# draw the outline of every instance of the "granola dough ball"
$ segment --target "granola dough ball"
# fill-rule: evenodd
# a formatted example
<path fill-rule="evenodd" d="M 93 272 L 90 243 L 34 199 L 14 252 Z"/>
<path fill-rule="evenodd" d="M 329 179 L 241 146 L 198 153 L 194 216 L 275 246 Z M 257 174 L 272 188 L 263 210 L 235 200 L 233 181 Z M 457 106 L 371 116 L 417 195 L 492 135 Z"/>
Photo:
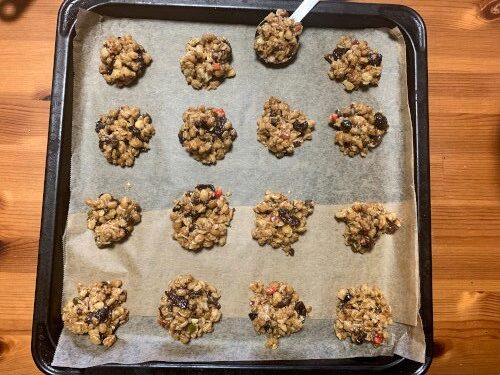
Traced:
<path fill-rule="evenodd" d="M 225 37 L 217 36 L 211 33 L 203 34 L 201 38 L 191 38 L 186 45 L 186 53 L 180 60 L 180 66 L 188 84 L 197 89 L 205 88 L 209 90 L 215 89 L 227 78 L 235 77 L 236 72 L 230 64 L 232 57 L 232 51 L 231 46 Z"/>
<path fill-rule="evenodd" d="M 371 150 L 379 145 L 388 128 L 387 118 L 382 113 L 378 112 L 374 113 L 374 109 L 367 105 L 359 103 L 352 103 L 350 106 L 337 110 L 330 115 L 330 120 L 329 124 L 336 130 L 335 139 L 335 143 L 339 145 L 341 151 L 345 155 L 352 157 L 359 154 L 363 157 Z"/>
<path fill-rule="evenodd" d="M 135 159 L 142 151 L 146 151 L 150 148 L 148 143 L 155 133 L 151 118 L 149 114 L 141 114 L 139 108 L 135 106 L 124 106 L 112 110 L 102 115 L 96 123 L 95 131 L 98 135 L 99 141 L 99 147 L 110 164 L 130 167 L 134 165 Z"/>
<path fill-rule="evenodd" d="M 276 13 L 272 12 L 266 16 L 263 23 L 257 27 L 254 45 L 254 48 L 258 56 L 267 63 L 272 64 L 280 64 L 289 61 L 296 53 L 299 47 L 299 36 L 303 30 L 302 24 L 291 19 L 287 11 L 279 8 Z"/>
<path fill-rule="evenodd" d="M 119 200 L 114 199 L 112 195 L 108 193 L 103 193 L 95 200 L 88 198 L 85 203 L 89 206 L 87 221 L 87 227 L 94 232 L 94 239 L 98 247 L 105 247 L 110 245 L 115 242 L 118 242 L 128 237 L 133 230 L 135 225 L 141 221 L 141 208 L 136 202 L 125 196 Z"/>
<path fill-rule="evenodd" d="M 112 36 L 107 39 L 100 51 L 100 60 L 99 71 L 103 76 L 107 83 L 112 85 L 115 84 L 119 87 L 127 86 L 134 82 L 139 77 L 143 75 L 147 66 L 151 64 L 152 58 L 145 50 L 142 45 L 138 44 L 130 35 L 125 35 L 121 37 L 116 37 Z"/>
<path fill-rule="evenodd" d="M 354 202 L 351 207 L 340 210 L 335 214 L 335 218 L 339 221 L 345 222 L 346 226 L 344 233 L 345 244 L 351 247 L 353 252 L 364 253 L 371 250 L 381 233 L 393 234 L 401 225 L 400 221 L 395 213 L 387 211 L 381 203 L 372 203 Z"/>
<path fill-rule="evenodd" d="M 213 164 L 225 157 L 225 154 L 231 150 L 233 142 L 237 136 L 236 130 L 232 127 L 232 123 L 228 120 L 223 109 L 201 106 L 197 107 L 190 107 L 183 115 L 183 124 L 180 129 L 178 135 L 181 144 L 196 160 L 208 165 Z"/>
<path fill-rule="evenodd" d="M 253 294 L 250 300 L 250 306 L 251 310 L 249 317 L 255 330 L 259 335 L 266 334 L 268 338 L 266 342 L 266 347 L 273 349 L 277 348 L 279 344 L 279 337 L 288 336 L 302 329 L 307 315 L 311 312 L 312 307 L 306 307 L 293 287 L 285 283 L 277 281 L 273 281 L 266 286 L 260 281 L 253 281 L 249 287 Z"/>
<path fill-rule="evenodd" d="M 107 347 L 111 346 L 116 342 L 117 338 L 114 333 L 117 328 L 128 321 L 129 312 L 124 303 L 127 298 L 126 290 L 122 289 L 122 280 L 119 280 L 97 282 L 89 285 L 79 284 L 77 289 L 78 295 L 66 303 L 62 312 L 62 318 L 65 328 L 74 333 L 79 335 L 88 334 L 91 342 L 96 345 L 103 345 Z"/>
<path fill-rule="evenodd" d="M 158 321 L 161 326 L 168 330 L 171 336 L 186 345 L 190 340 L 203 336 L 204 333 L 212 332 L 214 328 L 214 324 L 221 319 L 221 314 L 219 301 L 220 297 L 219 291 L 212 285 L 204 281 L 199 280 L 188 274 L 189 275 L 180 275 L 170 282 L 164 296 L 161 298 L 158 313 Z"/>
<path fill-rule="evenodd" d="M 260 202 L 254 209 L 255 215 L 255 227 L 252 232 L 252 237 L 262 246 L 269 244 L 275 249 L 280 248 L 284 251 L 286 255 L 294 256 L 294 250 L 291 245 L 297 241 L 300 235 L 306 232 L 306 225 L 307 217 L 313 213 L 314 205 L 311 200 L 302 201 L 300 200 L 288 200 L 287 196 L 279 192 L 266 191 L 264 201 Z"/>
<path fill-rule="evenodd" d="M 233 217 L 234 209 L 231 209 L 225 196 L 220 187 L 215 188 L 213 185 L 205 184 L 201 184 L 196 186 L 194 190 L 185 192 L 180 199 L 175 201 L 170 217 L 173 225 L 173 239 L 177 241 L 184 249 L 192 251 L 197 251 L 203 248 L 211 248 L 216 244 L 221 246 L 225 245 L 227 237 L 227 229 Z"/>
<path fill-rule="evenodd" d="M 359 41 L 349 36 L 342 36 L 332 53 L 325 55 L 325 59 L 330 63 L 329 77 L 333 80 L 341 81 L 347 91 L 357 90 L 360 87 L 377 86 L 382 72 L 382 55 L 375 49 L 371 49 L 366 41 Z"/>
<path fill-rule="evenodd" d="M 270 97 L 265 103 L 263 108 L 264 110 L 262 115 L 257 122 L 257 140 L 268 148 L 277 158 L 292 155 L 295 148 L 300 146 L 304 141 L 312 139 L 312 132 L 316 123 L 314 120 L 307 119 L 306 115 L 301 111 L 291 108 L 287 103 L 276 97 Z"/>
<path fill-rule="evenodd" d="M 334 325 L 334 330 L 337 337 L 342 341 L 350 336 L 352 342 L 359 345 L 365 342 L 370 342 L 375 346 L 379 346 L 390 337 L 387 328 L 393 321 L 390 307 L 384 296 L 379 288 L 362 285 L 362 286 L 340 289 L 337 294 L 338 301 L 336 309 L 336 317 Z"/>

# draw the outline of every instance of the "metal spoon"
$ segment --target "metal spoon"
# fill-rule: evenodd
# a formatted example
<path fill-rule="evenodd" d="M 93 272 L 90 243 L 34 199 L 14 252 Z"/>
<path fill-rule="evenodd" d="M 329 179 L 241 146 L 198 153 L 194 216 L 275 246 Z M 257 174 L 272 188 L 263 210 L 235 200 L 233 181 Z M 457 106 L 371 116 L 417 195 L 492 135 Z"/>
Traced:
<path fill-rule="evenodd" d="M 290 17 L 297 22 L 301 22 L 304 17 L 313 9 L 320 0 L 303 0 L 299 6 Z M 272 62 L 265 60 L 260 58 L 267 63 L 270 63 L 276 65 L 280 65 L 288 63 L 295 55 L 298 52 L 296 51 L 286 59 L 282 61 L 278 62 Z M 258 25 L 258 27 L 263 25 L 266 22 L 264 18 Z M 254 36 L 257 37 L 257 30 Z M 299 38 L 297 35 L 297 41 Z"/>

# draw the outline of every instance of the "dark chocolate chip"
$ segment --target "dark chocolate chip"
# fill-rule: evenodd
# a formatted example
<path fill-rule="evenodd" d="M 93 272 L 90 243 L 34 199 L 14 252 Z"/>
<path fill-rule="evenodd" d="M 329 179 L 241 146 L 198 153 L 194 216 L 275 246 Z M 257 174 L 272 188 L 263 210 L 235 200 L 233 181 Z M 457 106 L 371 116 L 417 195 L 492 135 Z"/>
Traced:
<path fill-rule="evenodd" d="M 252 322 L 256 317 L 257 319 L 258 314 L 254 312 L 252 312 L 248 314 L 249 317 Z"/>
<path fill-rule="evenodd" d="M 343 121 L 342 119 L 341 126 L 342 130 L 347 133 L 351 130 L 352 126 L 352 124 L 350 120 L 348 119 L 344 119 Z"/>
<path fill-rule="evenodd" d="M 352 295 L 348 292 L 347 292 L 344 297 L 342 301 L 345 303 L 346 303 L 352 299 Z"/>

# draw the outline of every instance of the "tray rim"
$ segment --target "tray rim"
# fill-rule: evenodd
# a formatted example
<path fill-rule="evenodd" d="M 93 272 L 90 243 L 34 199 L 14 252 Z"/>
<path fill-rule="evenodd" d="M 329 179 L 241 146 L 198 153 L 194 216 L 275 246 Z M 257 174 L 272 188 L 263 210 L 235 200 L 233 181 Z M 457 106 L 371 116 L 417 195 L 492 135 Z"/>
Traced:
<path fill-rule="evenodd" d="M 423 19 L 414 9 L 401 5 L 354 3 L 337 3 L 323 0 L 312 13 L 336 13 L 341 11 L 345 14 L 381 17 L 397 25 L 405 36 L 405 40 L 413 52 L 413 76 L 408 75 L 407 80 L 413 79 L 414 92 L 408 93 L 410 100 L 414 100 L 415 107 L 412 119 L 414 131 L 414 175 L 417 210 L 421 303 L 420 311 L 426 338 L 426 349 L 425 362 L 421 364 L 398 356 L 391 362 L 383 365 L 344 365 L 332 364 L 330 360 L 264 361 L 256 362 L 149 362 L 132 365 L 121 365 L 113 364 L 95 367 L 101 369 L 117 369 L 122 373 L 126 368 L 133 369 L 185 368 L 198 369 L 258 369 L 307 370 L 320 369 L 356 373 L 368 371 L 423 374 L 429 369 L 432 360 L 433 325 L 431 254 L 430 185 L 427 68 L 426 28 Z M 82 373 L 84 369 L 54 367 L 50 364 L 53 353 L 47 347 L 55 348 L 57 338 L 51 337 L 48 327 L 48 301 L 51 294 L 51 284 L 54 255 L 56 218 L 61 209 L 57 199 L 63 141 L 64 111 L 67 98 L 67 77 L 71 44 L 77 13 L 80 8 L 90 10 L 109 5 L 183 7 L 230 9 L 266 10 L 280 8 L 295 9 L 300 1 L 265 0 L 65 0 L 60 6 L 57 23 L 52 87 L 43 200 L 33 318 L 31 349 L 33 360 L 41 371 L 48 374 Z"/>

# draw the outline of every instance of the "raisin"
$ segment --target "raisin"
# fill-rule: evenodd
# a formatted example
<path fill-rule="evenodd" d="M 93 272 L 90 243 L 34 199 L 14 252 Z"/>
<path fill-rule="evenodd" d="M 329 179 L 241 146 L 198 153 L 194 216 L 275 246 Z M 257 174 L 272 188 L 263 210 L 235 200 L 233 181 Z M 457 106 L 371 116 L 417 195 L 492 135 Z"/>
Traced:
<path fill-rule="evenodd" d="M 196 185 L 195 189 L 200 190 L 207 189 L 207 188 L 213 191 L 215 190 L 214 185 L 212 184 L 200 184 Z"/>
<path fill-rule="evenodd" d="M 376 66 L 380 66 L 382 62 L 382 55 L 379 53 L 371 53 L 369 57 L 369 64 L 372 65 Z"/>
<path fill-rule="evenodd" d="M 128 128 L 135 137 L 139 136 L 141 132 L 140 131 L 137 127 L 133 126 L 129 126 Z"/>
<path fill-rule="evenodd" d="M 348 48 L 344 48 L 338 47 L 333 50 L 333 51 L 330 55 L 326 55 L 325 58 L 328 62 L 330 62 L 338 60 L 348 51 Z"/>
<path fill-rule="evenodd" d="M 308 122 L 307 121 L 301 122 L 297 120 L 293 123 L 293 129 L 301 133 L 303 133 L 307 130 L 308 126 Z"/>
<path fill-rule="evenodd" d="M 353 332 L 352 340 L 355 344 L 360 345 L 364 342 L 366 337 L 366 333 L 358 330 L 358 331 Z"/>
<path fill-rule="evenodd" d="M 110 314 L 109 308 L 108 307 L 104 307 L 94 312 L 92 315 L 101 323 L 105 322 L 108 318 Z"/>
<path fill-rule="evenodd" d="M 288 251 L 288 253 L 290 256 L 294 256 L 295 250 L 293 248 L 289 248 L 291 249 Z"/>
<path fill-rule="evenodd" d="M 256 317 L 257 319 L 258 314 L 254 312 L 252 312 L 248 314 L 249 317 L 252 322 Z"/>
<path fill-rule="evenodd" d="M 189 304 L 187 300 L 183 297 L 182 296 L 178 296 L 174 290 L 169 290 L 171 291 L 165 292 L 168 299 L 170 301 L 175 305 L 183 309 L 187 308 Z"/>
<path fill-rule="evenodd" d="M 182 132 L 179 132 L 178 134 L 178 138 L 181 145 L 183 145 L 184 141 L 183 135 Z"/>
<path fill-rule="evenodd" d="M 352 295 L 348 292 L 347 292 L 344 297 L 342 301 L 345 303 L 346 303 L 352 299 Z"/>
<path fill-rule="evenodd" d="M 312 209 L 314 208 L 314 204 L 312 200 L 306 200 L 305 199 L 304 204 L 307 208 Z"/>
<path fill-rule="evenodd" d="M 376 112 L 374 118 L 375 118 L 374 123 L 375 127 L 381 130 L 386 130 L 388 127 L 387 119 L 382 113 L 378 112 Z"/>
<path fill-rule="evenodd" d="M 193 222 L 197 220 L 201 215 L 199 212 L 194 212 L 192 211 L 187 214 L 188 217 L 191 217 Z"/>
<path fill-rule="evenodd" d="M 226 117 L 224 116 L 220 117 L 217 117 L 216 120 L 216 124 L 213 132 L 217 137 L 222 138 L 222 136 L 225 130 L 225 125 L 227 121 Z"/>
<path fill-rule="evenodd" d="M 194 126 L 198 128 L 205 127 L 206 127 L 207 123 L 206 120 L 202 119 L 201 120 L 197 120 L 194 122 Z"/>
<path fill-rule="evenodd" d="M 293 146 L 295 147 L 299 147 L 301 144 L 302 143 L 298 140 L 297 140 L 293 142 Z"/>
<path fill-rule="evenodd" d="M 303 302 L 301 301 L 297 301 L 295 304 L 294 309 L 299 315 L 305 317 L 307 314 L 307 310 Z"/>
<path fill-rule="evenodd" d="M 208 304 L 216 305 L 217 307 L 218 303 L 218 299 L 217 299 L 211 294 L 210 293 L 207 297 L 207 300 Z"/>
<path fill-rule="evenodd" d="M 181 208 L 181 205 L 178 204 L 174 206 L 172 210 L 173 212 L 177 212 L 181 210 L 182 206 Z"/>
<path fill-rule="evenodd" d="M 280 115 L 281 114 L 280 111 L 274 110 L 276 109 L 271 109 L 270 112 L 270 117 L 276 117 Z"/>
<path fill-rule="evenodd" d="M 280 308 L 284 307 L 289 305 L 291 301 L 291 297 L 290 296 L 286 296 L 279 302 L 275 305 L 275 307 Z"/>
<path fill-rule="evenodd" d="M 276 117 L 271 117 L 270 120 L 271 124 L 274 126 L 278 124 L 278 118 Z"/>
<path fill-rule="evenodd" d="M 382 311 L 382 310 L 381 306 L 377 304 L 375 308 L 375 312 L 377 313 L 381 313 Z"/>
<path fill-rule="evenodd" d="M 342 130 L 347 133 L 351 130 L 352 126 L 352 124 L 350 120 L 348 119 L 344 119 L 343 121 L 342 119 L 341 126 Z"/>
<path fill-rule="evenodd" d="M 360 240 L 359 242 L 361 246 L 362 247 L 367 249 L 371 249 L 372 248 L 374 244 L 374 240 L 371 238 L 367 236 L 363 236 Z"/>
<path fill-rule="evenodd" d="M 300 224 L 300 220 L 298 218 L 291 214 L 289 210 L 285 208 L 278 208 L 278 213 L 283 222 L 292 226 L 297 226 Z"/>
<path fill-rule="evenodd" d="M 96 124 L 95 129 L 96 133 L 100 133 L 99 132 L 102 128 L 103 130 L 105 126 L 101 121 L 97 121 Z"/>

